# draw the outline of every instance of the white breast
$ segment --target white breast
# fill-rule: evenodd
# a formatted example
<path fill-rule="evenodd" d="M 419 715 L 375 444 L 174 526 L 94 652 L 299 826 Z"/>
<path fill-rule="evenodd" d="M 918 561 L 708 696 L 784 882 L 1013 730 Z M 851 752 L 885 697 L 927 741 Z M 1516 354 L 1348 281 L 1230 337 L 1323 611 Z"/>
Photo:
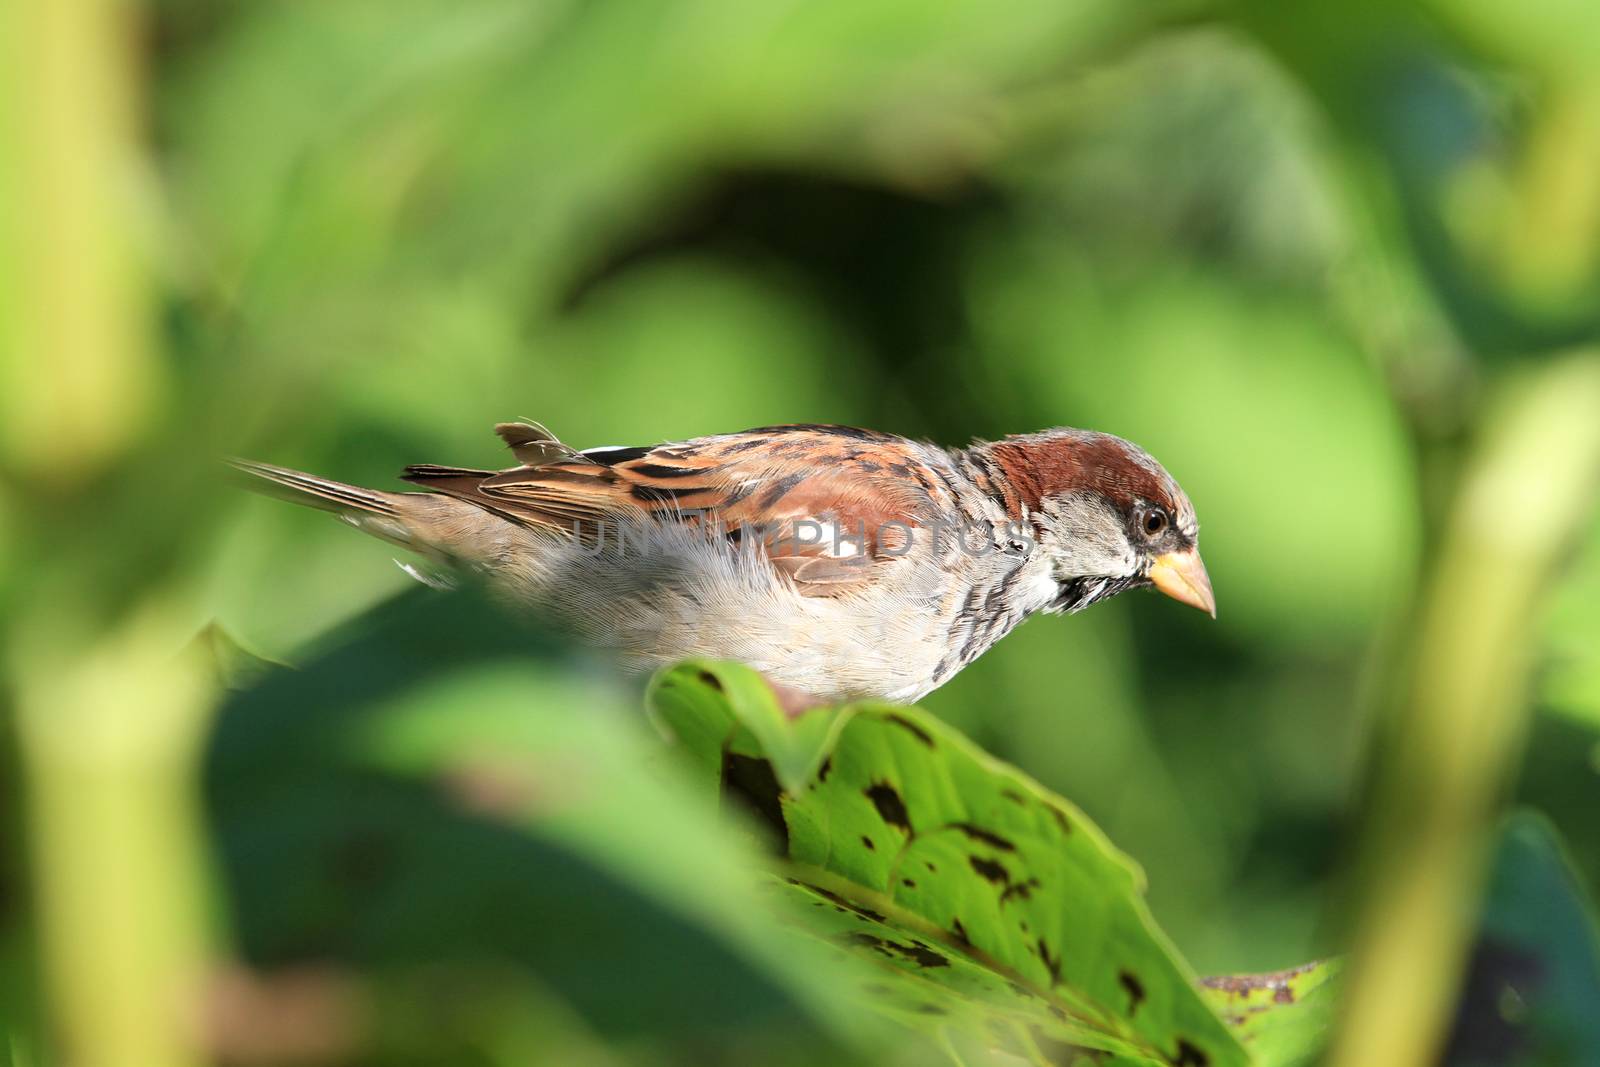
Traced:
<path fill-rule="evenodd" d="M 513 596 L 590 643 L 617 650 L 626 666 L 646 671 L 693 655 L 743 661 L 781 683 L 831 701 L 873 697 L 898 701 L 916 700 L 952 674 L 951 656 L 971 639 L 970 622 L 958 617 L 976 583 L 988 587 L 1022 563 L 995 553 L 980 557 L 946 553 L 942 558 L 915 541 L 906 556 L 866 564 L 879 569 L 860 589 L 837 597 L 802 596 L 766 559 L 759 544 L 737 544 L 689 526 L 649 522 L 611 527 L 606 541 L 595 549 L 532 532 L 519 533 L 490 575 L 511 587 Z M 1055 589 L 1043 590 L 1030 565 L 1010 587 L 1044 604 Z"/>

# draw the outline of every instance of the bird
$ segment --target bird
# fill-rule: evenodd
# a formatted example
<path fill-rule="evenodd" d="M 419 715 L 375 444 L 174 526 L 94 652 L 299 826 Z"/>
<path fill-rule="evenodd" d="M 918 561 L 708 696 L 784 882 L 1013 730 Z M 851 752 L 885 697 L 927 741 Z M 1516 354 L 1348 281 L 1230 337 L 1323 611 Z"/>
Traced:
<path fill-rule="evenodd" d="M 639 447 L 572 448 L 538 422 L 514 420 L 494 427 L 517 463 L 499 471 L 424 464 L 406 467 L 400 478 L 417 488 L 401 492 L 370 489 L 264 463 L 232 460 L 255 488 L 333 513 L 353 527 L 420 555 L 433 575 L 475 575 L 494 595 L 585 643 L 611 651 L 624 668 L 648 671 L 695 656 L 743 662 L 788 691 L 822 704 L 868 700 L 913 703 L 945 683 L 1024 620 L 1035 613 L 1074 613 L 1128 590 L 1149 587 L 1216 617 L 1215 598 L 1199 553 L 1196 511 L 1176 481 L 1144 449 L 1109 433 L 1061 427 L 951 449 L 865 428 L 819 424 L 776 425 Z"/>

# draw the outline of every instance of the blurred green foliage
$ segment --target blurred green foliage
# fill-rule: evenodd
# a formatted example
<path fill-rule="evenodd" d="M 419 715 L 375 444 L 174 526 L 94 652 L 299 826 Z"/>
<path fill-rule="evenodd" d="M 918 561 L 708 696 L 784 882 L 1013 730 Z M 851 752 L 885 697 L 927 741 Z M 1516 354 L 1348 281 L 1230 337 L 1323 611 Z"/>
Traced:
<path fill-rule="evenodd" d="M 384 487 L 405 462 L 499 463 L 493 421 L 536 417 L 576 444 L 640 443 L 786 421 L 852 422 L 950 443 L 1061 424 L 1128 435 L 1162 459 L 1195 498 L 1221 612 L 1216 623 L 1133 594 L 1076 617 L 1033 620 L 926 702 L 927 709 L 1079 806 L 1148 872 L 1151 911 L 1201 973 L 1277 969 L 1348 948 L 1372 829 L 1428 804 L 1377 786 L 1431 571 L 1450 530 L 1460 475 L 1491 430 L 1492 399 L 1557 358 L 1594 360 L 1600 305 L 1600 14 L 1560 0 L 1323 4 L 853 2 L 386 0 L 250 4 L 229 0 L 21 0 L 1 10 L 0 179 L 0 584 L 6 660 L 0 932 L 0 1063 L 45 1064 L 57 1030 L 83 1063 L 164 1063 L 162 996 L 204 960 L 233 959 L 268 976 L 242 983 L 246 1017 L 289 1011 L 271 973 L 360 946 L 371 961 L 512 937 L 465 895 L 408 900 L 422 911 L 343 916 L 317 879 L 273 858 L 359 824 L 378 767 L 355 767 L 338 728 L 369 721 L 393 770 L 446 759 L 456 744 L 563 756 L 647 791 L 626 769 L 652 757 L 633 688 L 562 652 L 456 679 L 423 643 L 371 660 L 345 650 L 386 631 L 365 614 L 409 584 L 384 549 L 321 517 L 224 490 L 215 457 L 240 453 Z M 463 876 L 464 888 L 536 899 L 555 925 L 593 931 L 593 899 L 674 940 L 609 995 L 570 944 L 540 985 L 513 965 L 429 1028 L 435 987 L 409 974 L 365 992 L 373 1062 L 591 1062 L 704 1062 L 719 989 L 747 1022 L 724 1062 L 800 1060 L 863 1047 L 847 1004 L 786 1008 L 812 988 L 761 929 L 717 943 L 670 866 L 621 869 L 571 839 L 627 827 L 597 820 L 507 840 L 504 880 Z M 1531 617 L 1507 616 L 1518 683 L 1487 793 L 1537 806 L 1566 841 L 1577 882 L 1600 882 L 1600 527 L 1592 519 L 1552 576 L 1530 581 Z M 259 656 L 312 667 L 223 702 L 202 684 L 201 656 L 159 662 L 213 622 Z M 669 790 L 648 828 L 715 865 L 745 856 Z M 194 799 L 202 758 L 255 821 L 244 845 L 196 831 L 224 798 Z M 414 864 L 451 864 L 458 817 L 402 789 L 415 814 Z M 267 703 L 326 709 L 326 724 L 275 715 Z M 526 719 L 486 722 L 473 709 L 525 703 Z M 297 995 L 326 1007 L 343 974 Z M 1487 855 L 1489 813 L 1468 828 Z M 422 688 L 402 699 L 396 660 Z"/>
<path fill-rule="evenodd" d="M 1521 812 L 1509 821 L 1496 850 L 1481 929 L 1476 939 L 1462 994 L 1462 1023 L 1454 1034 L 1448 1060 L 1459 1067 L 1507 1062 L 1582 1063 L 1593 1059 L 1600 1042 L 1600 1024 L 1591 1007 L 1600 1000 L 1600 958 L 1597 954 L 1593 902 L 1585 897 L 1547 820 Z"/>

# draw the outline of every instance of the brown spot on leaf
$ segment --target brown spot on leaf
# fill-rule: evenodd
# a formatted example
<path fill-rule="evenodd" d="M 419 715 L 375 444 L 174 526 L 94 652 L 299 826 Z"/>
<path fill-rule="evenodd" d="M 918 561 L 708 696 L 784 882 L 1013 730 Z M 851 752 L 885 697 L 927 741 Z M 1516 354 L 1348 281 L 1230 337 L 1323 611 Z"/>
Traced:
<path fill-rule="evenodd" d="M 844 935 L 843 940 L 847 943 L 871 948 L 886 956 L 890 955 L 888 947 L 889 943 L 886 939 L 874 934 L 862 931 L 855 931 Z"/>
<path fill-rule="evenodd" d="M 1136 1012 L 1146 995 L 1143 985 L 1134 974 L 1124 969 L 1119 975 L 1119 983 L 1128 994 L 1130 999 L 1129 1012 L 1130 1016 Z"/>
<path fill-rule="evenodd" d="M 941 954 L 929 947 L 920 943 L 903 944 L 874 934 L 857 931 L 846 936 L 847 942 L 871 948 L 883 955 L 891 957 L 898 956 L 921 967 L 932 968 L 949 966 L 949 960 Z"/>
<path fill-rule="evenodd" d="M 1050 974 L 1052 987 L 1060 983 L 1061 971 L 1061 958 L 1053 954 L 1048 944 L 1041 938 L 1036 941 L 1035 948 L 1037 954 Z"/>
<path fill-rule="evenodd" d="M 1015 852 L 1015 846 L 1011 841 L 991 831 L 967 822 L 958 822 L 949 824 L 951 828 L 958 830 L 965 834 L 970 838 L 990 845 L 1005 852 Z"/>
<path fill-rule="evenodd" d="M 1008 885 L 1010 881 L 1009 871 L 1000 863 L 977 856 L 969 856 L 969 863 L 975 872 L 989 882 L 1000 885 Z"/>
<path fill-rule="evenodd" d="M 890 783 L 879 782 L 873 784 L 864 791 L 865 795 L 873 804 L 881 818 L 887 823 L 910 833 L 911 829 L 908 813 L 900 794 Z"/>
<path fill-rule="evenodd" d="M 725 692 L 722 682 L 711 672 L 707 670 L 700 670 L 698 673 L 698 678 L 702 683 L 719 693 Z"/>
<path fill-rule="evenodd" d="M 959 918 L 953 918 L 951 924 L 951 930 L 956 939 L 960 944 L 971 947 L 972 943 L 963 924 Z"/>
<path fill-rule="evenodd" d="M 896 949 L 909 960 L 923 967 L 949 967 L 949 961 L 945 956 L 928 946 L 920 943 L 914 943 L 910 945 L 895 945 Z"/>
<path fill-rule="evenodd" d="M 823 887 L 807 885 L 807 888 L 833 902 L 837 907 L 876 922 L 881 922 L 885 921 L 885 916 L 871 909 L 849 900 Z"/>
<path fill-rule="evenodd" d="M 1270 990 L 1276 1003 L 1292 1003 L 1295 997 L 1290 983 L 1296 978 L 1320 966 L 1320 961 L 1312 961 L 1289 969 L 1265 973 L 1204 977 L 1201 983 L 1207 987 L 1225 992 L 1235 997 L 1244 998 L 1259 990 Z"/>
<path fill-rule="evenodd" d="M 788 831 L 781 803 L 781 790 L 770 762 L 725 751 L 723 759 L 722 776 L 723 796 L 743 805 L 757 816 L 775 838 L 774 844 L 779 855 L 786 855 L 788 851 Z"/>
<path fill-rule="evenodd" d="M 1210 1062 L 1209 1056 L 1187 1040 L 1180 1038 L 1177 1048 L 1177 1055 L 1173 1062 L 1174 1067 L 1208 1067 Z"/>
<path fill-rule="evenodd" d="M 887 721 L 899 726 L 913 734 L 921 743 L 931 749 L 935 747 L 934 739 L 923 729 L 907 717 L 897 714 L 890 714 L 886 716 Z"/>
<path fill-rule="evenodd" d="M 1008 885 L 1002 893 L 1000 899 L 1002 904 L 1014 898 L 1025 900 L 1030 899 L 1033 890 L 1040 887 L 1041 881 L 1036 877 Z"/>
<path fill-rule="evenodd" d="M 875 851 L 876 847 L 874 843 L 870 837 L 866 835 L 861 835 L 861 841 L 864 847 L 871 851 Z"/>
<path fill-rule="evenodd" d="M 832 761 L 831 754 L 823 760 L 818 772 L 817 779 L 819 784 L 825 782 L 832 768 Z"/>

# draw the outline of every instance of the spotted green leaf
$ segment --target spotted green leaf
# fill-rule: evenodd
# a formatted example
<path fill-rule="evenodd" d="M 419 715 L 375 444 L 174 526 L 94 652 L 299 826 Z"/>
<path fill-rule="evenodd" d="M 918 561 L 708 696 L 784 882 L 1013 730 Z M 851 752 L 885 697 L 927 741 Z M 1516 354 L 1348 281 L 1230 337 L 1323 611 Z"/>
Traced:
<path fill-rule="evenodd" d="M 1298 1067 L 1314 1063 L 1329 1035 L 1335 1017 L 1343 964 L 1338 959 L 1309 963 L 1289 970 L 1262 974 L 1205 978 L 1205 994 L 1259 1063 L 1273 1067 Z"/>
<path fill-rule="evenodd" d="M 869 703 L 814 709 L 790 718 L 767 696 L 745 700 L 761 682 L 748 668 L 694 660 L 661 673 L 651 688 L 652 712 L 730 795 L 746 800 L 779 837 L 790 884 L 787 899 L 814 935 L 877 960 L 885 977 L 873 1000 L 891 1015 L 985 1037 L 996 1047 L 1018 1046 L 1028 1059 L 1062 1059 L 1051 1050 L 1095 1050 L 1102 1061 L 1204 1067 L 1248 1064 L 1250 1056 L 1200 992 L 1198 982 L 1153 922 L 1141 896 L 1142 875 L 1081 812 L 918 708 Z M 801 780 L 793 775 L 797 767 L 815 768 Z"/>
<path fill-rule="evenodd" d="M 714 662 L 687 663 L 680 669 L 692 676 L 695 684 L 664 683 L 656 686 L 653 700 L 656 710 L 680 740 L 720 779 L 723 753 L 735 724 L 754 743 L 742 746 L 758 752 L 784 790 L 797 794 L 817 774 L 826 752 L 844 721 L 840 716 L 824 714 L 789 715 L 762 676 L 751 670 Z"/>

